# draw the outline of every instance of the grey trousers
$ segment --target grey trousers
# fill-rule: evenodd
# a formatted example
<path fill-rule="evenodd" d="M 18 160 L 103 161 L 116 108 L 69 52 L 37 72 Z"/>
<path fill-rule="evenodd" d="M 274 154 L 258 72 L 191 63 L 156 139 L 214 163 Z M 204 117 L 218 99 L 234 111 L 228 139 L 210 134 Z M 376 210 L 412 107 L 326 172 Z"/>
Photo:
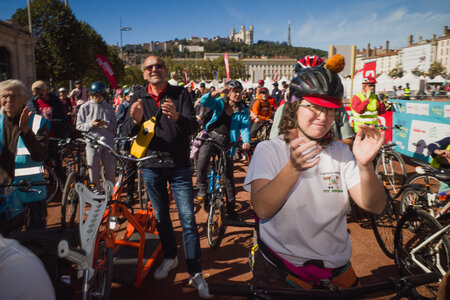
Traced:
<path fill-rule="evenodd" d="M 100 182 L 100 168 L 103 164 L 105 179 L 112 182 L 114 185 L 115 181 L 115 176 L 116 158 L 105 149 L 104 148 L 94 149 L 88 145 L 86 148 L 86 159 L 88 167 L 89 172 L 89 176 L 91 183 L 95 184 L 95 189 L 101 189 Z"/>

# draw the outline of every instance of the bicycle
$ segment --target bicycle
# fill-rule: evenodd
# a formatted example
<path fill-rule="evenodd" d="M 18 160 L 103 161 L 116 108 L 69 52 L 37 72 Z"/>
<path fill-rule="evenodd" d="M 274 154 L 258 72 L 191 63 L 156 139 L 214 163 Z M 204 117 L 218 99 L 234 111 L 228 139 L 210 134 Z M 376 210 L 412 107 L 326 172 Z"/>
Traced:
<path fill-rule="evenodd" d="M 205 203 L 205 208 L 208 212 L 207 227 L 207 236 L 208 242 L 211 248 L 218 248 L 223 238 L 227 226 L 246 227 L 255 227 L 255 223 L 227 219 L 225 215 L 225 206 L 228 200 L 225 184 L 223 183 L 225 174 L 227 157 L 230 149 L 226 150 L 212 138 L 197 138 L 202 141 L 211 145 L 216 148 L 218 152 L 211 156 L 211 161 L 209 175 L 207 176 L 208 182 L 208 186 L 207 193 L 204 199 Z"/>
<path fill-rule="evenodd" d="M 416 168 L 416 172 L 407 182 L 404 187 L 405 188 L 400 201 L 400 212 L 404 213 L 409 205 L 419 205 L 428 210 L 428 212 L 434 215 L 434 210 L 438 208 L 442 203 L 436 197 L 439 190 L 440 182 L 448 182 L 450 177 L 450 172 L 445 170 L 440 170 L 432 167 L 424 163 L 416 161 L 420 165 Z"/>
<path fill-rule="evenodd" d="M 120 200 L 122 189 L 131 174 L 127 174 L 126 178 L 124 178 L 124 168 L 122 168 L 113 190 L 111 198 L 108 202 L 108 206 L 102 217 L 100 228 L 97 235 L 97 241 L 105 241 L 106 248 L 114 249 L 114 269 L 118 271 L 114 273 L 113 281 L 122 283 L 128 285 L 134 284 L 134 286 L 139 287 L 148 273 L 161 249 L 161 245 L 156 227 L 156 222 L 153 209 L 150 204 L 146 205 L 146 210 L 139 210 L 136 212 L 126 206 L 124 202 Z M 111 147 L 102 140 L 86 133 L 82 133 L 86 142 L 95 147 L 104 147 L 124 165 L 126 161 L 138 163 L 151 159 L 156 159 L 162 163 L 172 163 L 172 159 L 168 159 L 168 153 L 155 152 L 148 156 L 138 159 L 120 155 Z M 128 222 L 127 228 L 123 238 L 119 238 L 117 226 Z M 95 248 L 97 252 L 103 246 L 97 242 Z M 136 277 L 131 279 L 128 275 L 135 273 Z"/>
<path fill-rule="evenodd" d="M 42 190 L 32 187 L 37 187 L 50 184 L 47 180 L 31 182 L 27 180 L 23 180 L 18 183 L 4 184 L 0 184 L 0 233 L 7 236 L 10 232 L 19 231 L 27 227 L 28 225 L 28 209 L 24 207 L 19 199 L 13 191 L 16 190 L 28 193 L 31 192 L 40 194 Z"/>
<path fill-rule="evenodd" d="M 113 248 L 107 246 L 107 240 L 102 236 L 98 236 L 98 230 L 113 190 L 113 184 L 103 179 L 103 188 L 106 195 L 97 195 L 93 193 L 85 186 L 79 183 L 75 183 L 75 189 L 78 195 L 79 207 L 80 210 L 78 222 L 79 226 L 80 246 L 76 248 L 72 248 L 67 240 L 60 241 L 58 245 L 58 257 L 65 258 L 73 263 L 77 264 L 78 278 L 82 278 L 82 299 L 109 299 L 111 294 L 111 286 L 113 278 Z"/>
<path fill-rule="evenodd" d="M 396 143 L 390 143 L 382 146 L 375 160 L 375 172 L 381 176 L 381 180 L 385 183 L 388 190 L 392 199 L 397 198 L 401 192 L 407 176 L 405 163 L 401 155 L 393 150 L 392 147 L 396 145 Z M 401 130 L 402 127 L 400 125 L 396 125 L 392 127 L 387 127 L 380 125 L 382 126 L 377 126 L 382 130 L 393 129 L 397 129 Z"/>
<path fill-rule="evenodd" d="M 436 219 L 424 210 L 419 207 L 409 206 L 404 214 L 398 223 L 395 233 L 394 244 L 394 255 L 396 267 L 400 274 L 405 275 L 435 272 L 439 275 L 440 280 L 450 268 L 450 242 L 448 237 L 448 233 L 450 229 L 450 224 L 448 224 L 449 214 L 446 214 Z M 431 284 L 425 287 L 422 293 L 427 295 L 436 296 L 438 286 Z M 440 223 L 440 221 L 447 223 L 444 228 Z M 448 210 L 450 206 L 450 202 L 448 202 L 445 209 Z"/>
<path fill-rule="evenodd" d="M 391 196 L 384 183 L 385 198 L 385 202 L 386 201 L 384 210 L 380 215 L 370 214 L 370 218 L 373 232 L 378 243 L 381 249 L 388 258 L 394 259 L 394 235 L 395 229 L 400 218 L 400 214 L 394 200 Z"/>
<path fill-rule="evenodd" d="M 80 182 L 88 186 L 90 185 L 87 169 L 88 169 L 84 154 L 84 141 L 81 139 L 68 139 L 64 141 L 64 145 L 75 150 L 74 160 L 68 162 L 68 175 L 63 190 L 61 208 L 61 225 L 64 229 L 66 227 L 73 228 L 75 223 L 78 206 L 78 195 L 75 190 L 75 183 Z"/>
<path fill-rule="evenodd" d="M 260 287 L 256 287 L 252 285 L 220 284 L 209 283 L 209 290 L 211 294 L 216 295 L 239 296 L 243 296 L 249 299 L 260 299 L 269 300 L 273 297 L 287 297 L 290 299 L 359 299 L 364 296 L 387 290 L 393 290 L 397 295 L 390 299 L 400 299 L 403 297 L 408 297 L 408 299 L 421 299 L 414 288 L 439 280 L 436 273 L 429 273 L 412 276 L 408 276 L 363 286 L 341 289 L 333 284 L 328 280 L 323 280 L 320 286 L 310 290 L 304 289 Z"/>
<path fill-rule="evenodd" d="M 261 126 L 256 134 L 256 138 L 259 142 L 260 141 L 268 140 L 270 136 L 270 131 L 272 126 L 272 122 L 273 122 L 270 118 L 269 120 L 263 121 Z"/>

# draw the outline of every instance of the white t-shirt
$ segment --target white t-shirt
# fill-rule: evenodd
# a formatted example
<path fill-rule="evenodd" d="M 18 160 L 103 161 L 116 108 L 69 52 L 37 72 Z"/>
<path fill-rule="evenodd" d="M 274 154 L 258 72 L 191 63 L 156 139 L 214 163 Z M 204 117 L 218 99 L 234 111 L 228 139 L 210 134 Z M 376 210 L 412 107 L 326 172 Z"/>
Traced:
<path fill-rule="evenodd" d="M 304 262 L 312 259 L 324 261 L 325 267 L 334 268 L 342 266 L 350 260 L 351 254 L 351 242 L 347 230 L 346 215 L 349 203 L 348 189 L 360 183 L 359 171 L 354 157 L 347 145 L 335 141 L 320 152 L 320 160 L 319 164 L 303 172 L 283 205 L 275 215 L 265 220 L 260 220 L 260 238 L 276 253 L 296 266 L 301 266 Z M 272 180 L 288 162 L 290 156 L 289 147 L 279 136 L 271 140 L 259 143 L 251 160 L 244 183 L 244 188 L 249 192 L 251 182 L 256 179 L 265 179 Z"/>
<path fill-rule="evenodd" d="M 0 299 L 24 299 L 29 300 L 34 299 L 39 300 L 43 299 L 50 300 L 55 299 L 55 295 L 53 287 L 45 268 L 39 259 L 29 250 L 19 244 L 16 240 L 6 239 L 0 235 Z"/>

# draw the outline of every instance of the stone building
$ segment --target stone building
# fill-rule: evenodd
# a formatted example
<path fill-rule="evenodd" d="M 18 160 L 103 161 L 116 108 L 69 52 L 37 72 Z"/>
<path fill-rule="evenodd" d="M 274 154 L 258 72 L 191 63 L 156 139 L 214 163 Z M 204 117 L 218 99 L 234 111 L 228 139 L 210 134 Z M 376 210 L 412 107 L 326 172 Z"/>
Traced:
<path fill-rule="evenodd" d="M 245 30 L 245 26 L 243 25 L 242 25 L 240 30 L 237 34 L 233 26 L 231 34 L 229 38 L 231 41 L 240 42 L 247 43 L 245 44 L 252 45 L 253 43 L 253 33 L 254 29 L 253 26 L 250 26 L 248 30 Z"/>
<path fill-rule="evenodd" d="M 256 81 L 256 79 L 263 79 L 267 77 L 273 78 L 277 70 L 277 79 L 284 77 L 291 79 L 294 74 L 294 67 L 297 62 L 297 59 L 283 58 L 249 58 L 242 60 L 244 64 L 246 69 L 246 73 L 248 74 L 252 81 Z"/>
<path fill-rule="evenodd" d="M 32 83 L 36 80 L 36 70 L 34 48 L 35 41 L 27 30 L 16 23 L 9 20 L 5 22 L 0 20 L 0 82 L 9 79 L 20 79 L 27 87 L 31 87 Z"/>

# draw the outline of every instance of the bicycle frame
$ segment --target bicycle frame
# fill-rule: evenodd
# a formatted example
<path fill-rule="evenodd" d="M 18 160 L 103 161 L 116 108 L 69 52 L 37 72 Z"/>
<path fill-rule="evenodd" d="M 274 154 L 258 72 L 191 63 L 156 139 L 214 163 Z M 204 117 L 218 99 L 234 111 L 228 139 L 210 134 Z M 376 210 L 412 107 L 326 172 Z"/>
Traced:
<path fill-rule="evenodd" d="M 433 271 L 429 269 L 418 260 L 415 255 L 418 251 L 425 247 L 432 241 L 439 236 L 447 232 L 450 228 L 450 224 L 445 227 L 439 230 L 429 237 L 416 247 L 411 250 L 410 254 L 413 261 L 423 270 L 427 273 L 431 273 Z M 436 266 L 443 277 L 445 275 L 447 271 L 443 269 L 440 263 L 440 257 L 438 254 L 436 257 Z M 442 240 L 440 240 L 436 245 L 434 248 L 434 252 L 439 252 L 438 250 L 439 248 L 442 244 Z"/>

